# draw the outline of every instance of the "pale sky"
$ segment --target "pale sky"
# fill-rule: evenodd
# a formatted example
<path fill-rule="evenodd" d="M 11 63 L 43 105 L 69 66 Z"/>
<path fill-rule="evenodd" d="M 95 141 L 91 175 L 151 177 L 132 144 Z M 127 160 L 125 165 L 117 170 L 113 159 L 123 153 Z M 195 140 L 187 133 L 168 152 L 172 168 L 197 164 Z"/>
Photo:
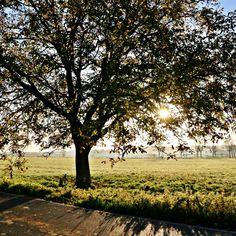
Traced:
<path fill-rule="evenodd" d="M 221 5 L 224 9 L 224 12 L 227 13 L 230 11 L 236 10 L 236 0 L 221 0 L 219 1 Z"/>

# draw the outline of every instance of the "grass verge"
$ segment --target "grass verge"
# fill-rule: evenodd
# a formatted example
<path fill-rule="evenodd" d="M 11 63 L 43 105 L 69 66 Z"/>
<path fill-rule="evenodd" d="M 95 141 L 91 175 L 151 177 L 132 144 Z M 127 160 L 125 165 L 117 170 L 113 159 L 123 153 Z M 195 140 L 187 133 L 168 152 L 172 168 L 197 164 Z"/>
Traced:
<path fill-rule="evenodd" d="M 110 170 L 101 174 L 97 167 L 92 181 L 93 187 L 85 190 L 75 189 L 73 185 L 74 179 L 73 175 L 69 175 L 66 187 L 59 187 L 59 179 L 61 175 L 56 175 L 58 169 L 55 165 L 55 172 L 49 173 L 33 174 L 17 176 L 14 180 L 4 179 L 0 180 L 0 190 L 3 191 L 31 196 L 73 205 L 119 213 L 155 219 L 172 221 L 182 223 L 193 224 L 230 230 L 236 230 L 236 209 L 235 180 L 235 167 L 231 164 L 236 164 L 230 160 L 221 160 L 216 164 L 208 160 L 192 163 L 192 160 L 186 160 L 177 165 L 173 166 L 173 162 L 157 162 L 154 160 L 147 164 L 135 169 L 136 161 L 130 161 L 129 165 L 115 167 L 118 171 Z M 153 165 L 157 167 L 157 171 L 153 171 Z M 165 170 L 162 169 L 163 165 L 167 165 Z M 132 167 L 136 170 L 131 172 Z M 95 163 L 99 166 L 99 162 Z M 184 164 L 186 168 L 184 172 Z"/>

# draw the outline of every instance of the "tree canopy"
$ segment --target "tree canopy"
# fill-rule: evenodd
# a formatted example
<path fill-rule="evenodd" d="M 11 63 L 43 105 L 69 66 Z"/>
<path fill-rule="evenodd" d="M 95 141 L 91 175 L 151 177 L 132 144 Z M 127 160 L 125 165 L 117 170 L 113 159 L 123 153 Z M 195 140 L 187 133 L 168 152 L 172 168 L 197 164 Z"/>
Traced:
<path fill-rule="evenodd" d="M 149 145 L 165 139 L 165 130 L 171 130 L 177 135 L 181 127 L 187 127 L 187 134 L 191 137 L 210 134 L 219 139 L 219 130 L 227 130 L 229 123 L 233 121 L 235 113 L 236 95 L 235 63 L 236 59 L 235 42 L 235 11 L 225 15 L 211 6 L 217 1 L 201 0 L 181 0 L 177 1 L 163 0 L 64 0 L 2 0 L 0 8 L 0 148 L 9 147 L 13 150 L 20 149 L 32 141 L 44 148 L 55 147 L 66 147 L 74 144 L 76 151 L 76 186 L 85 187 L 90 184 L 90 177 L 88 155 L 92 147 L 104 137 L 114 137 L 117 143 L 116 150 L 123 153 L 129 150 L 137 151 L 137 147 L 132 145 L 137 135 L 145 133 Z M 158 116 L 158 108 L 167 107 L 172 115 L 165 120 Z"/>

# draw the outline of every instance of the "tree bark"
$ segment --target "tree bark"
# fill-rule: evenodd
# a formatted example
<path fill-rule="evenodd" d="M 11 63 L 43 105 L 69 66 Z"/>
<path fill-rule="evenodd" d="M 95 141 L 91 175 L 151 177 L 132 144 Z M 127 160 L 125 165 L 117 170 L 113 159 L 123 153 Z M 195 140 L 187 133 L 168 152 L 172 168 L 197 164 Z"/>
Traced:
<path fill-rule="evenodd" d="M 89 146 L 84 146 L 76 142 L 75 143 L 75 148 L 76 154 L 75 158 L 76 172 L 76 179 L 75 183 L 76 187 L 81 188 L 87 188 L 91 186 L 91 180 L 89 162 L 89 158 L 88 158 L 91 147 Z"/>

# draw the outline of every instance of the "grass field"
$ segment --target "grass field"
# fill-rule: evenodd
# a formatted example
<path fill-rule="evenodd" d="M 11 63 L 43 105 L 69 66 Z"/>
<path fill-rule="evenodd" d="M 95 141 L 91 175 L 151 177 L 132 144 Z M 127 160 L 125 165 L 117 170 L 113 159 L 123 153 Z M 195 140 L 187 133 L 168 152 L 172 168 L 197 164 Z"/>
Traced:
<path fill-rule="evenodd" d="M 73 158 L 29 158 L 28 164 L 29 168 L 26 173 L 20 175 L 16 175 L 12 181 L 4 177 L 0 182 L 0 190 L 24 194 L 32 196 L 65 203 L 91 208 L 104 210 L 108 211 L 172 221 L 235 230 L 236 228 L 236 159 L 201 159 L 177 160 L 129 159 L 121 163 L 117 163 L 112 169 L 109 164 L 109 161 L 105 164 L 100 163 L 105 159 L 90 159 L 92 178 L 93 184 L 92 188 L 85 190 L 77 189 L 73 187 L 73 180 L 75 171 Z M 67 184 L 63 187 L 59 187 L 59 178 L 66 173 L 69 175 Z M 0 161 L 1 169 L 4 165 L 4 161 Z M 3 173 L 1 170 L 0 174 L 2 177 Z"/>

